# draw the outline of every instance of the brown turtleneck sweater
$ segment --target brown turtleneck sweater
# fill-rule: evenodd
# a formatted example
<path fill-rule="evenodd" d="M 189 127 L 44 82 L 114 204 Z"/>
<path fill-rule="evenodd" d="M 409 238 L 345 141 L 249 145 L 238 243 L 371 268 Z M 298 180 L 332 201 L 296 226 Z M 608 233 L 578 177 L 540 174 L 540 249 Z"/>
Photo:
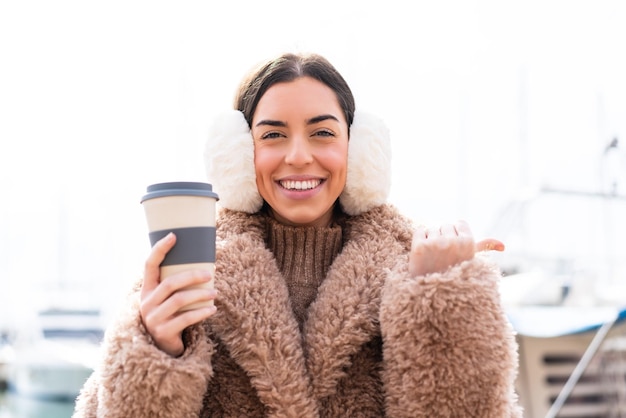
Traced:
<path fill-rule="evenodd" d="M 292 227 L 283 225 L 270 218 L 268 222 L 268 228 L 267 245 L 276 258 L 278 266 L 284 278 L 289 291 L 292 307 L 301 329 L 305 319 L 307 309 L 317 295 L 318 289 L 325 277 L 330 266 L 342 248 L 342 229 L 337 223 L 329 227 Z"/>

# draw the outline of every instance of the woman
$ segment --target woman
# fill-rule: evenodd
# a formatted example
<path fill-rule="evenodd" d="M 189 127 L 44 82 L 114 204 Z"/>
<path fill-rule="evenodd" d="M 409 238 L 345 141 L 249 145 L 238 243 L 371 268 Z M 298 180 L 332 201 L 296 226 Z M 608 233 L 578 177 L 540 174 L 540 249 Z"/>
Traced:
<path fill-rule="evenodd" d="M 350 88 L 333 66 L 320 56 L 286 54 L 263 65 L 241 84 L 235 103 L 236 111 L 221 116 L 213 127 L 206 154 L 209 178 L 220 196 L 215 291 L 182 289 L 190 285 L 213 280 L 212 272 L 192 271 L 160 282 L 158 265 L 175 242 L 173 234 L 156 243 L 147 259 L 144 278 L 132 294 L 128 309 L 106 333 L 103 361 L 86 384 L 77 402 L 75 417 L 521 417 L 513 389 L 517 357 L 513 334 L 500 306 L 497 285 L 501 273 L 479 251 L 504 248 L 501 242 L 491 239 L 476 243 L 464 221 L 434 229 L 416 228 L 385 201 L 389 190 L 389 143 L 386 130 L 379 120 L 357 112 Z M 179 311 L 185 305 L 214 299 L 214 308 Z"/>

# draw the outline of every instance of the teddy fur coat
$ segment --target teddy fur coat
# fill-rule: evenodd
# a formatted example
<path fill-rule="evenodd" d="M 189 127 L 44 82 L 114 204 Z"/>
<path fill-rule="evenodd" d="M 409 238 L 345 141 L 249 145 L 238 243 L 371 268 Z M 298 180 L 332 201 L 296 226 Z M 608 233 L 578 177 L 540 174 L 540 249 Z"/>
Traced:
<path fill-rule="evenodd" d="M 273 256 L 265 245 L 266 221 L 263 215 L 223 210 L 218 221 L 218 244 L 215 285 L 219 292 L 216 314 L 202 323 L 188 328 L 184 334 L 186 349 L 182 356 L 174 359 L 154 346 L 139 316 L 139 290 L 135 289 L 125 310 L 106 332 L 102 360 L 78 397 L 74 417 L 138 418 L 143 417 L 321 417 L 462 417 L 501 418 L 522 417 L 513 388 L 518 358 L 513 333 L 500 304 L 498 290 L 499 270 L 481 255 L 441 272 L 413 278 L 408 275 L 407 260 L 413 233 L 411 223 L 390 206 L 384 205 L 345 220 L 342 251 L 334 261 L 300 330 L 290 305 L 288 291 Z"/>

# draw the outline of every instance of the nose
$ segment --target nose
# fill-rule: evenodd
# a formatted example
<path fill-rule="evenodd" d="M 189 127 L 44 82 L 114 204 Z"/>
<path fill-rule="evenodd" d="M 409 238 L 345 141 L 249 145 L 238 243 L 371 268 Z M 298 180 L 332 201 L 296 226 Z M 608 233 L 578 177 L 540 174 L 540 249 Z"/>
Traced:
<path fill-rule="evenodd" d="M 292 137 L 288 144 L 288 148 L 285 157 L 285 163 L 296 166 L 303 166 L 312 162 L 313 160 L 311 145 L 306 137 L 302 135 L 299 135 Z"/>

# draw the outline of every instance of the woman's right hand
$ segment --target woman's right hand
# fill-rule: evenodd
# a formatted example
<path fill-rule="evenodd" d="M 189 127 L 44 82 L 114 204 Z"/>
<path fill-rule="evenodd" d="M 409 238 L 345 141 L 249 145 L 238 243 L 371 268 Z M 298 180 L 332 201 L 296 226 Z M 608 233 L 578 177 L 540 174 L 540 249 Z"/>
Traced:
<path fill-rule="evenodd" d="M 184 329 L 209 317 L 215 313 L 215 307 L 213 306 L 181 311 L 184 306 L 194 303 L 214 300 L 217 292 L 213 289 L 199 288 L 185 289 L 189 286 L 206 283 L 212 280 L 211 272 L 204 270 L 190 270 L 170 276 L 160 281 L 160 265 L 168 251 L 173 247 L 176 241 L 174 234 L 170 233 L 154 245 L 145 264 L 144 276 L 141 293 L 140 313 L 144 325 L 158 347 L 163 351 L 175 357 L 180 356 L 184 351 L 184 344 L 182 340 L 182 333 Z"/>

